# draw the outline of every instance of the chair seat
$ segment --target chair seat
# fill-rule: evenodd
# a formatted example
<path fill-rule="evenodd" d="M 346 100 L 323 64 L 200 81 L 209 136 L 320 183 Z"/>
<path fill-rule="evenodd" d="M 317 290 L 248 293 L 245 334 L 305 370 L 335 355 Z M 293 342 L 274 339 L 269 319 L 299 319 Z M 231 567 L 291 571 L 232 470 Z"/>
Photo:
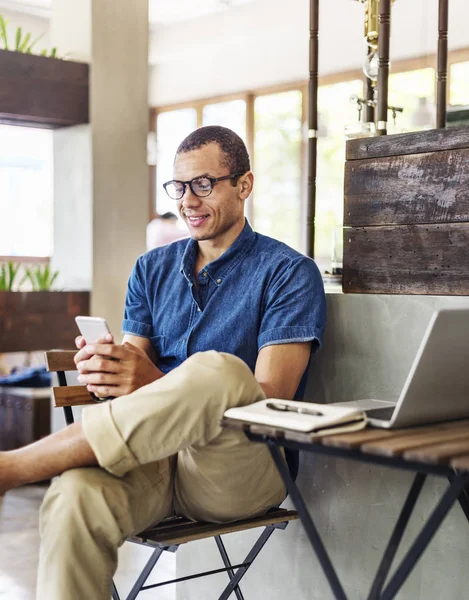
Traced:
<path fill-rule="evenodd" d="M 155 547 L 177 546 L 188 542 L 245 530 L 253 528 L 275 525 L 298 519 L 297 511 L 278 508 L 272 508 L 263 516 L 221 524 L 200 522 L 195 522 L 183 517 L 175 517 L 169 518 L 137 535 L 127 538 L 128 541 Z"/>

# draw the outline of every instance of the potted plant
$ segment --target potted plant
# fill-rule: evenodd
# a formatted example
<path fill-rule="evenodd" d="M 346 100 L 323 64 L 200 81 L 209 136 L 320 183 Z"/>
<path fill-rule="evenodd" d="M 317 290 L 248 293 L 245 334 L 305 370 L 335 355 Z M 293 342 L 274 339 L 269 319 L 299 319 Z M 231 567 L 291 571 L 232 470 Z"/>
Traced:
<path fill-rule="evenodd" d="M 89 68 L 88 64 L 59 59 L 56 48 L 42 51 L 40 56 L 32 54 L 34 47 L 40 38 L 31 39 L 31 34 L 23 32 L 21 27 L 17 28 L 14 37 L 8 35 L 7 22 L 0 14 L 0 87 L 4 90 L 0 99 L 0 122 L 20 122 L 55 127 L 75 125 L 89 122 Z"/>
<path fill-rule="evenodd" d="M 86 291 L 56 291 L 52 289 L 58 275 L 58 271 L 52 271 L 48 265 L 24 266 L 24 274 L 20 280 L 20 265 L 11 261 L 0 266 L 0 353 L 44 350 L 52 348 L 72 349 L 73 340 L 77 334 L 75 316 L 89 314 L 90 294 Z M 30 291 L 24 291 L 27 286 Z"/>

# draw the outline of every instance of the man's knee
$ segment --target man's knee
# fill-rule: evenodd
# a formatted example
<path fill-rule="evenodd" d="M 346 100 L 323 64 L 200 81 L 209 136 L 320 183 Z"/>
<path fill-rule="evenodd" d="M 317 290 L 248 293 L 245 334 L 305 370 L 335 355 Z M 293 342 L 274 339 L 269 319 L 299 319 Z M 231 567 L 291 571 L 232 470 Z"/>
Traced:
<path fill-rule="evenodd" d="M 250 382 L 254 380 L 253 374 L 246 363 L 237 356 L 227 353 L 210 350 L 209 351 L 199 352 L 186 359 L 185 364 L 205 368 L 211 373 L 215 381 L 223 381 L 225 386 L 236 385 L 243 381 Z"/>
<path fill-rule="evenodd" d="M 206 399 L 220 397 L 227 394 L 237 398 L 242 404 L 254 402 L 264 397 L 262 389 L 247 364 L 235 355 L 214 351 L 207 351 L 194 354 L 183 363 L 188 367 L 189 372 L 195 376 L 191 379 L 195 391 L 198 384 L 202 386 L 200 395 Z"/>
<path fill-rule="evenodd" d="M 40 511 L 40 524 L 41 536 L 49 524 L 54 530 L 55 526 L 60 529 L 64 527 L 78 530 L 83 528 L 91 533 L 95 529 L 107 530 L 114 543 L 118 544 L 120 540 L 120 529 L 118 525 L 114 506 L 119 500 L 113 496 L 112 491 L 103 484 L 102 477 L 113 477 L 97 468 L 81 468 L 66 471 L 54 481 L 45 496 Z M 74 535 L 69 530 L 66 535 Z"/>

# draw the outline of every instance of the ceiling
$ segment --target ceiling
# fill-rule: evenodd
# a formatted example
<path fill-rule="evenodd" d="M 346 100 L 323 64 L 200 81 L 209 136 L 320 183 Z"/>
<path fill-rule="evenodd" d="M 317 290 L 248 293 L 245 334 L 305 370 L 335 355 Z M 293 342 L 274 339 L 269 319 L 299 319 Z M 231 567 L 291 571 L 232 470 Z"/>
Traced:
<path fill-rule="evenodd" d="M 176 22 L 192 20 L 206 15 L 227 10 L 231 7 L 252 2 L 255 0 L 149 0 L 149 21 L 152 26 L 165 25 Z M 0 0 L 0 8 L 3 8 L 24 13 L 38 16 L 48 18 L 50 14 L 52 0 Z"/>

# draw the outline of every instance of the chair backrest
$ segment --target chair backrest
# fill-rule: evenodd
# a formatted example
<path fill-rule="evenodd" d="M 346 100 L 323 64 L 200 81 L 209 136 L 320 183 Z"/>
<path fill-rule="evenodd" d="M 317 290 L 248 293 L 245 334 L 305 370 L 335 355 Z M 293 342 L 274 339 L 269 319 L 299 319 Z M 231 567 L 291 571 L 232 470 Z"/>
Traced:
<path fill-rule="evenodd" d="M 72 407 L 93 404 L 95 403 L 93 396 L 87 389 L 85 385 L 68 385 L 65 373 L 78 370 L 74 361 L 75 351 L 52 350 L 45 352 L 45 360 L 47 371 L 57 373 L 59 386 L 52 387 L 52 395 L 55 408 L 64 408 L 66 423 L 70 424 L 74 422 Z"/>

